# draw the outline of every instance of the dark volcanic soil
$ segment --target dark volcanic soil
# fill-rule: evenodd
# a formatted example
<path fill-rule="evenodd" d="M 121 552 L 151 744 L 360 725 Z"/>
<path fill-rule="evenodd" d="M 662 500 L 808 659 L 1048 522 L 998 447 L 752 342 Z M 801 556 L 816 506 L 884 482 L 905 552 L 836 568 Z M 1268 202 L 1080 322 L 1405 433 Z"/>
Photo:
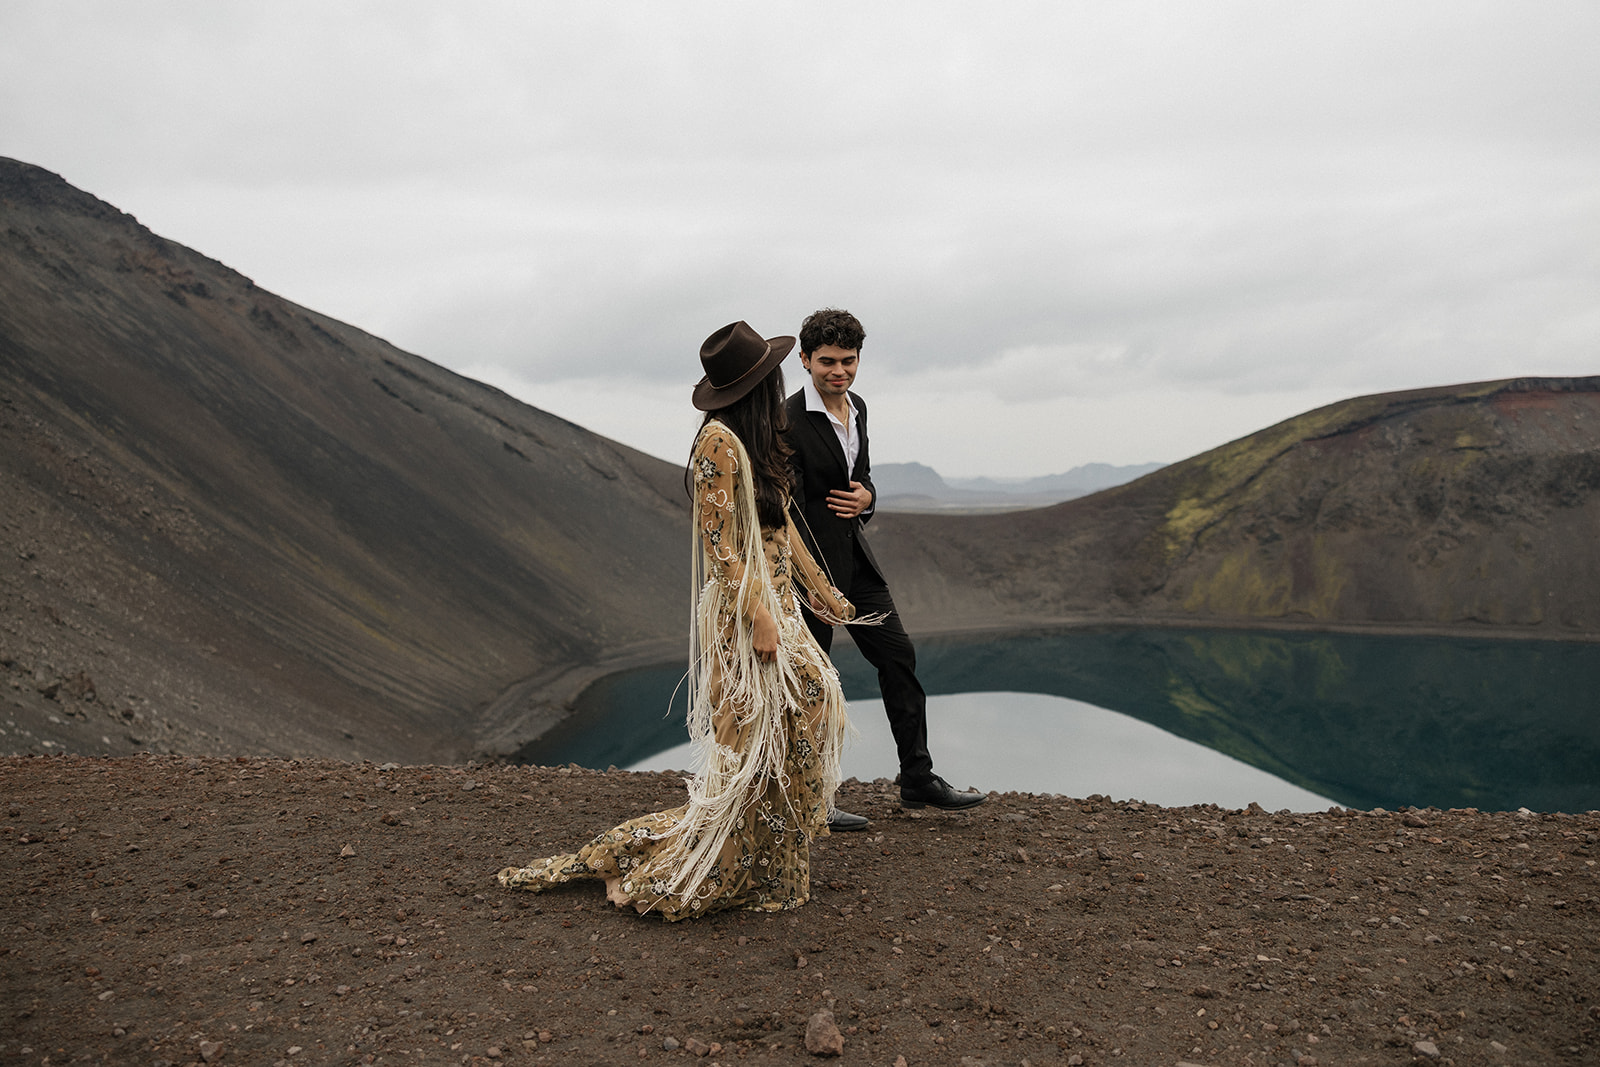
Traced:
<path fill-rule="evenodd" d="M 841 804 L 873 818 L 871 831 L 825 839 L 815 851 L 812 903 L 776 917 L 741 912 L 671 925 L 610 908 L 596 885 L 536 896 L 502 892 L 491 876 L 505 864 L 571 848 L 626 817 L 679 802 L 683 788 L 674 776 L 520 767 L 386 767 L 318 760 L 45 757 L 0 760 L 3 815 L 0 1061 L 23 1063 L 324 1063 L 809 1062 L 803 1032 L 812 1014 L 830 1007 L 844 1033 L 843 1063 L 920 1064 L 1555 1064 L 1600 1062 L 1600 888 L 1594 863 L 1600 816 L 1422 811 L 1296 815 L 1003 794 L 965 816 L 901 811 L 886 783 L 846 783 Z"/>

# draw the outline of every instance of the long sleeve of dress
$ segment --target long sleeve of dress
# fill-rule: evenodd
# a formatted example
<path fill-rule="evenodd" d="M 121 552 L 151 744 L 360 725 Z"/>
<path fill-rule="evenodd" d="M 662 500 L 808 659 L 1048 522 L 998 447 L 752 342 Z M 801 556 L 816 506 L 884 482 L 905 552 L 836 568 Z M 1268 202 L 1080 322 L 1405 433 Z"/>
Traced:
<path fill-rule="evenodd" d="M 741 596 L 749 561 L 743 557 L 737 523 L 739 460 L 730 435 L 717 424 L 705 427 L 698 439 L 692 461 L 696 520 L 703 534 L 708 562 L 707 577 L 718 582 L 725 589 L 729 602 L 738 604 L 740 614 L 748 622 L 755 614 L 756 600 Z"/>
<path fill-rule="evenodd" d="M 830 579 L 811 555 L 794 526 L 792 518 L 788 520 L 788 539 L 792 553 L 792 563 L 796 577 L 807 592 L 812 595 L 814 609 L 816 604 L 820 604 L 826 614 L 821 616 L 827 621 L 849 622 L 854 620 L 855 609 L 832 584 Z"/>

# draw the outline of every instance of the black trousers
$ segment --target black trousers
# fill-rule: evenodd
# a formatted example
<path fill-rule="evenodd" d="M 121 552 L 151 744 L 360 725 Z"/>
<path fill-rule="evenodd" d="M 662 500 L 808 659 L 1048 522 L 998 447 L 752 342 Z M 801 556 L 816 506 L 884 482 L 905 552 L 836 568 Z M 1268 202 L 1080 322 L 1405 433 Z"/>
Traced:
<path fill-rule="evenodd" d="M 932 777 L 933 762 L 928 750 L 925 693 L 915 674 L 915 650 L 898 614 L 887 586 L 857 548 L 852 587 L 844 592 L 859 616 L 886 612 L 887 618 L 879 625 L 846 627 L 857 648 L 878 673 L 879 684 L 890 728 L 896 743 L 902 784 L 920 784 Z M 830 652 L 834 628 L 804 610 L 805 621 L 824 653 Z"/>

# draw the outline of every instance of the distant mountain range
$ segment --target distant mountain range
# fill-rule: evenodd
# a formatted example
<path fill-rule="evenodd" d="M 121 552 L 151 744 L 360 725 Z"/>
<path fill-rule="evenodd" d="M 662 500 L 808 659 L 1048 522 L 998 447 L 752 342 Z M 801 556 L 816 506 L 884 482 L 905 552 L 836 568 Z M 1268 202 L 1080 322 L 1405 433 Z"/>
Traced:
<path fill-rule="evenodd" d="M 0 158 L 0 698 L 0 751 L 271 753 L 432 762 L 515 751 L 566 715 L 577 692 L 602 673 L 682 657 L 688 620 L 688 505 L 680 470 L 279 297 L 36 166 Z M 1382 628 L 1600 639 L 1600 378 L 1529 378 L 1356 398 L 1305 414 L 1190 459 L 1152 470 L 1095 466 L 1024 484 L 947 482 L 918 465 L 881 465 L 875 472 L 884 505 L 869 534 L 913 631 L 1113 623 Z M 957 513 L 1050 493 L 1092 491 L 1100 480 L 1136 479 L 1056 504 L 998 515 Z M 935 514 L 895 512 L 889 496 L 936 500 Z"/>
<path fill-rule="evenodd" d="M 887 511 L 995 511 L 1047 506 L 1133 481 L 1164 466 L 1156 463 L 1117 466 L 1092 462 L 1058 474 L 1028 478 L 1004 479 L 986 477 L 945 479 L 929 466 L 913 463 L 874 463 L 872 474 L 879 496 L 878 508 Z"/>

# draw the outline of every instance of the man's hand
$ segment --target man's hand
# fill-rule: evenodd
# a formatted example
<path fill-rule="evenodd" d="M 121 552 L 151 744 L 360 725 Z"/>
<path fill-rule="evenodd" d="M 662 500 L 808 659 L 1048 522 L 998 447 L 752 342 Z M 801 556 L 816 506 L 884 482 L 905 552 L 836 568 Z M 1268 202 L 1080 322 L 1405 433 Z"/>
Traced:
<path fill-rule="evenodd" d="M 842 518 L 853 518 L 872 505 L 873 495 L 861 482 L 851 481 L 849 490 L 834 490 L 829 493 L 826 505 L 836 514 Z"/>

